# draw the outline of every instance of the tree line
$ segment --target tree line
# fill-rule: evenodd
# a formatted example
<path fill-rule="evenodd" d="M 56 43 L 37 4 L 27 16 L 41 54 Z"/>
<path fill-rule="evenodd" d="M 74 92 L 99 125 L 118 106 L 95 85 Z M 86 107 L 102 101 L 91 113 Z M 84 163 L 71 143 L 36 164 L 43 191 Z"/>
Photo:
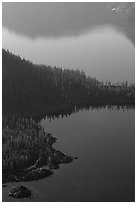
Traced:
<path fill-rule="evenodd" d="M 122 83 L 114 84 L 112 86 L 111 82 L 103 82 L 98 81 L 95 77 L 86 76 L 84 72 L 79 70 L 66 69 L 44 65 L 38 65 L 34 64 L 27 60 L 23 59 L 19 56 L 17 56 L 8 51 L 3 49 L 2 52 L 2 106 L 4 114 L 9 113 L 16 113 L 25 115 L 37 115 L 54 111 L 63 110 L 77 106 L 92 105 L 101 105 L 105 104 L 112 105 L 134 105 L 135 99 L 135 88 L 134 84 Z"/>

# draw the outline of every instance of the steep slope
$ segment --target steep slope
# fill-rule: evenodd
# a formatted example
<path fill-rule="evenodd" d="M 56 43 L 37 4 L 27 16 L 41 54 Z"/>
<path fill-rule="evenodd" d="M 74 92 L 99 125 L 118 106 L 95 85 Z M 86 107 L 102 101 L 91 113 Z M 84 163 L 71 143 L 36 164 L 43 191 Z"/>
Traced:
<path fill-rule="evenodd" d="M 36 114 L 40 114 L 57 110 L 60 110 L 81 105 L 90 104 L 88 105 L 99 104 L 113 104 L 134 103 L 134 87 L 127 87 L 127 84 L 123 84 L 122 86 L 111 86 L 110 81 L 107 86 L 100 82 L 95 78 L 87 77 L 83 71 L 75 70 L 69 70 L 60 68 L 41 65 L 35 65 L 30 62 L 15 55 L 7 51 L 3 50 L 2 53 L 2 97 L 3 113 L 15 113 L 32 115 Z"/>

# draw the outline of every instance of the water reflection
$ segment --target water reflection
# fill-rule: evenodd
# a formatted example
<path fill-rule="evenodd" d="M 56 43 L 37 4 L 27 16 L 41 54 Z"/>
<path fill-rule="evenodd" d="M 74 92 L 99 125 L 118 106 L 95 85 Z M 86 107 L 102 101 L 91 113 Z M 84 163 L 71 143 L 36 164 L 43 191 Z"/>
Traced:
<path fill-rule="evenodd" d="M 130 201 L 134 201 L 134 146 L 135 142 L 134 131 L 135 126 L 134 121 L 134 107 L 122 106 L 94 106 L 90 107 L 80 107 L 78 111 L 76 107 L 71 116 L 66 114 L 62 118 L 61 114 L 57 119 L 53 118 L 40 121 L 47 132 L 50 132 L 58 138 L 57 144 L 55 142 L 55 147 L 63 152 L 67 152 L 78 157 L 78 160 L 70 165 L 66 166 L 66 168 L 61 166 L 60 171 L 54 178 L 47 183 L 47 181 L 39 183 L 40 191 L 44 188 L 51 190 L 54 185 L 54 191 L 55 195 L 54 198 L 45 195 L 45 200 L 52 201 L 89 201 L 100 202 L 107 201 L 112 202 L 124 201 L 122 202 Z"/>
<path fill-rule="evenodd" d="M 57 142 L 54 145 L 55 148 L 74 156 L 78 156 L 78 160 L 75 161 L 68 165 L 61 165 L 59 170 L 54 172 L 54 176 L 52 176 L 47 179 L 43 179 L 36 182 L 27 182 L 27 186 L 34 191 L 34 196 L 31 201 L 44 202 L 42 201 L 51 202 L 71 201 L 76 202 L 104 202 L 127 202 L 134 201 L 135 173 L 135 140 L 134 107 L 124 106 L 106 106 L 99 106 L 75 107 L 71 109 L 52 114 L 52 116 L 45 114 L 46 120 L 42 120 L 43 126 L 46 130 L 54 135 L 58 138 Z M 4 195 L 5 200 L 11 201 L 7 194 L 6 189 Z M 53 121 L 51 123 L 49 118 Z"/>
<path fill-rule="evenodd" d="M 120 105 L 121 106 L 108 105 L 96 106 L 92 106 L 86 105 L 88 106 L 75 106 L 75 107 L 60 111 L 56 111 L 49 113 L 45 114 L 45 116 L 37 117 L 36 116 L 35 121 L 40 121 L 41 119 L 39 118 L 42 118 L 42 120 L 46 120 L 49 119 L 50 121 L 56 119 L 60 118 L 67 117 L 73 114 L 77 114 L 80 111 L 86 111 L 101 110 L 106 109 L 110 111 L 110 112 L 113 111 L 121 111 L 121 109 L 124 113 L 124 111 L 128 112 L 130 110 L 134 110 L 134 106 Z"/>

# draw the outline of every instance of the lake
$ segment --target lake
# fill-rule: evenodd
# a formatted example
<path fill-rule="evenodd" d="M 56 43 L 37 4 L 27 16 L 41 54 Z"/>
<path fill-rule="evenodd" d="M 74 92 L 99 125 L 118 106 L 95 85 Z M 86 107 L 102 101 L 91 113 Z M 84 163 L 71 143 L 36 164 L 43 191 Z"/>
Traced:
<path fill-rule="evenodd" d="M 97 202 L 106 201 L 124 201 L 134 201 L 135 185 L 135 130 L 135 111 L 131 108 L 118 108 L 114 106 L 109 107 L 97 108 L 89 108 L 89 110 L 84 110 L 84 109 L 69 115 L 51 118 L 42 119 L 41 123 L 47 132 L 48 131 L 58 138 L 57 142 L 53 146 L 67 154 L 78 157 L 78 159 L 69 164 L 62 164 L 59 169 L 55 170 L 53 175 L 47 178 L 37 181 L 22 183 L 29 187 L 33 192 L 34 196 L 31 201 L 79 201 L 99 201 Z M 8 197 L 8 192 L 6 191 L 14 185 L 10 183 L 3 190 L 3 201 L 29 201 L 27 200 L 18 200 Z"/>
<path fill-rule="evenodd" d="M 24 4 L 21 9 L 7 10 L 5 17 L 7 24 L 3 20 L 2 39 L 2 47 L 36 64 L 41 64 L 62 67 L 62 69 L 75 69 L 83 70 L 87 76 L 95 77 L 98 81 L 110 81 L 113 83 L 121 83 L 127 80 L 129 84 L 135 82 L 135 48 L 134 44 L 135 30 L 135 26 L 133 22 L 116 14 L 104 4 L 90 5 L 82 11 L 82 7 L 75 11 L 74 4 L 65 11 L 65 7 L 56 6 L 52 9 L 45 4 L 41 8 L 37 14 L 38 4 L 33 7 Z M 34 196 L 31 201 L 92 201 L 134 201 L 135 197 L 135 109 L 129 108 L 118 108 L 112 105 L 111 107 L 93 108 L 85 109 L 60 115 L 60 117 L 42 119 L 41 123 L 45 130 L 53 134 L 58 139 L 54 146 L 57 149 L 67 154 L 79 158 L 68 164 L 62 164 L 59 169 L 55 170 L 53 175 L 47 178 L 41 180 L 30 182 L 9 183 L 2 189 L 3 201 L 30 201 L 28 200 L 14 199 L 8 196 L 8 190 L 15 185 L 23 184 L 32 190 Z M 10 21 L 12 26 L 8 26 Z"/>

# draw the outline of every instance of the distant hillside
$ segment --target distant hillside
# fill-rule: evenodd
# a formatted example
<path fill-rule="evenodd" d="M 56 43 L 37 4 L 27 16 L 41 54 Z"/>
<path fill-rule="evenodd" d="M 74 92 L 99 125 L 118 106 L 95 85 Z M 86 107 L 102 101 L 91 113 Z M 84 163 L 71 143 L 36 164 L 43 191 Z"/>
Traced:
<path fill-rule="evenodd" d="M 109 3 L 110 8 L 111 6 L 112 11 L 116 13 L 120 16 L 127 19 L 132 20 L 130 21 L 135 22 L 135 2 L 111 2 L 113 3 Z"/>
<path fill-rule="evenodd" d="M 59 110 L 80 105 L 91 104 L 89 105 L 98 104 L 134 104 L 134 86 L 127 86 L 127 84 L 112 86 L 110 82 L 105 85 L 97 80 L 96 78 L 87 77 L 83 71 L 75 70 L 77 71 L 65 69 L 60 68 L 41 65 L 36 65 L 9 52 L 3 49 L 2 52 L 2 101 L 3 113 L 16 113 L 21 114 L 36 115 L 52 111 Z"/>

